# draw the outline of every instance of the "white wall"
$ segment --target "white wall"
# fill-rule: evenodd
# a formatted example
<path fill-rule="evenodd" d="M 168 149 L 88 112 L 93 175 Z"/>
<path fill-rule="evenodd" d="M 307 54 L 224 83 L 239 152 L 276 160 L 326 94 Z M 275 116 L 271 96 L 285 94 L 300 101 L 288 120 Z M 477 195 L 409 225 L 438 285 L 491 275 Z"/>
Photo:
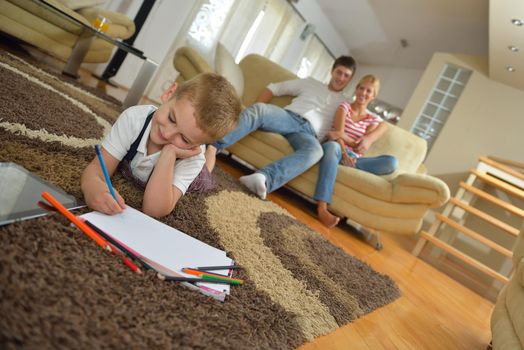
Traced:
<path fill-rule="evenodd" d="M 135 41 L 133 46 L 143 51 L 145 56 L 156 62 L 160 65 L 163 61 L 168 53 L 169 49 L 179 33 L 180 29 L 184 24 L 196 1 L 174 0 L 157 0 Z M 112 80 L 121 85 L 127 87 L 131 86 L 142 64 L 142 60 L 132 55 L 128 54 L 117 74 Z M 113 0 L 109 5 L 110 9 L 124 13 L 133 19 L 142 0 Z M 101 73 L 105 68 L 106 64 L 94 67 L 97 73 Z"/>
<path fill-rule="evenodd" d="M 315 32 L 332 53 L 335 57 L 348 54 L 349 50 L 340 35 L 335 29 L 318 4 L 318 2 L 323 0 L 301 0 L 292 4 L 308 23 L 314 24 L 316 28 Z"/>
<path fill-rule="evenodd" d="M 352 95 L 355 88 L 360 79 L 365 75 L 372 74 L 379 78 L 381 86 L 378 98 L 379 99 L 399 108 L 404 109 L 408 103 L 424 71 L 419 69 L 412 69 L 388 66 L 382 66 L 359 64 L 357 63 L 357 68 L 356 73 L 346 91 Z"/>
<path fill-rule="evenodd" d="M 445 64 L 450 63 L 472 70 L 472 74 L 467 84 L 428 156 L 425 162 L 429 172 L 434 175 L 443 176 L 466 172 L 472 167 L 476 166 L 479 155 L 492 155 L 524 163 L 524 156 L 522 152 L 524 148 L 524 119 L 521 114 L 524 109 L 524 91 L 503 84 L 492 80 L 488 76 L 488 63 L 485 57 L 439 53 L 435 53 L 419 82 L 417 87 L 403 113 L 399 126 L 409 130 L 418 114 L 422 108 Z"/>

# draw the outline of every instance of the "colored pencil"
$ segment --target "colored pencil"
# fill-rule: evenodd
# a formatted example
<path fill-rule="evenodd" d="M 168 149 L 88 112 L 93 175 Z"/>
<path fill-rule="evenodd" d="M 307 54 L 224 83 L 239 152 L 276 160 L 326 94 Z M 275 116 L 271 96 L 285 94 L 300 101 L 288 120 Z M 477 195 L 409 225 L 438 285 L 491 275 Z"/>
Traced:
<path fill-rule="evenodd" d="M 242 284 L 243 280 L 239 279 L 231 278 L 227 276 L 212 273 L 190 268 L 182 268 L 182 272 L 193 275 L 198 276 L 198 277 L 210 280 L 218 280 L 236 282 L 231 284 Z"/>
<path fill-rule="evenodd" d="M 117 201 L 117 198 L 112 185 L 111 180 L 104 162 L 103 157 L 100 150 L 98 145 L 95 145 L 95 149 L 104 177 L 110 192 L 113 198 Z"/>
<path fill-rule="evenodd" d="M 125 264 L 131 268 L 134 272 L 141 273 L 140 269 L 131 261 L 128 257 L 135 259 L 140 259 L 123 246 L 119 242 L 115 240 L 98 227 L 87 220 L 83 220 L 86 224 L 106 240 L 114 253 L 121 256 Z M 121 252 L 120 254 L 115 250 L 117 249 Z"/>
<path fill-rule="evenodd" d="M 166 281 L 190 282 L 193 283 L 198 282 L 205 283 L 226 284 L 239 284 L 239 283 L 235 281 L 221 280 L 214 279 L 198 278 L 189 277 L 169 276 L 163 276 L 163 279 Z"/>
<path fill-rule="evenodd" d="M 234 269 L 239 269 L 242 267 L 238 265 L 231 265 L 229 266 L 208 266 L 198 267 L 195 269 L 202 271 L 225 270 Z"/>
<path fill-rule="evenodd" d="M 100 246 L 106 250 L 107 242 L 88 226 L 77 217 L 69 211 L 57 200 L 53 196 L 47 192 L 44 192 L 40 195 L 46 200 L 83 232 L 96 242 Z"/>
<path fill-rule="evenodd" d="M 94 230 L 79 218 L 73 214 L 66 208 L 57 200 L 53 196 L 47 192 L 44 192 L 40 195 L 51 204 L 54 208 L 68 219 L 83 232 L 90 238 L 96 242 L 100 246 L 104 249 L 107 249 L 121 257 L 123 261 L 132 271 L 137 273 L 141 273 L 140 269 L 126 257 L 121 255 L 102 237 Z"/>

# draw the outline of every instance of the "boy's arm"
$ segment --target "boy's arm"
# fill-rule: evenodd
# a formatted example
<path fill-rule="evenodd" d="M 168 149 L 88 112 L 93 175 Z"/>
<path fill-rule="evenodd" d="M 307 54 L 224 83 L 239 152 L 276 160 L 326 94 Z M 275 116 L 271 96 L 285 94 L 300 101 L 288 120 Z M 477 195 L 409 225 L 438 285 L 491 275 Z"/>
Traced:
<path fill-rule="evenodd" d="M 172 211 L 183 194 L 181 190 L 173 184 L 173 179 L 175 171 L 175 166 L 177 158 L 188 158 L 196 155 L 201 152 L 200 146 L 186 150 L 182 150 L 171 144 L 168 144 L 163 147 L 158 161 L 154 168 L 147 185 L 144 193 L 143 206 L 143 211 L 148 215 L 155 217 L 161 217 L 167 215 Z"/>
<path fill-rule="evenodd" d="M 89 164 L 84 171 L 81 177 L 81 188 L 87 205 L 94 210 L 110 215 L 120 213 L 125 207 L 125 201 L 115 189 L 117 200 L 116 202 L 109 191 L 108 184 L 106 183 L 100 163 L 96 156 Z M 113 175 L 118 166 L 120 161 L 107 152 L 102 146 L 101 149 L 101 153 L 105 163 L 109 176 Z"/>
<path fill-rule="evenodd" d="M 177 156 L 176 153 L 176 146 L 169 144 L 163 147 L 158 161 L 153 170 L 146 187 L 143 200 L 143 212 L 154 217 L 161 217 L 170 213 L 174 208 L 179 199 L 182 197 L 182 192 L 172 184 L 174 173 L 174 168 Z"/>

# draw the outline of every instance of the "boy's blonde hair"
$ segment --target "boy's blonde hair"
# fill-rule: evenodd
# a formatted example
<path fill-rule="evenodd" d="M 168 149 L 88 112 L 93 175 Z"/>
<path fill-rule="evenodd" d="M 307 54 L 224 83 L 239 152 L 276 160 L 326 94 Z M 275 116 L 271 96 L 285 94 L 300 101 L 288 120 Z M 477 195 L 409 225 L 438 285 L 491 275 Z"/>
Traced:
<path fill-rule="evenodd" d="M 375 98 L 378 94 L 380 89 L 380 80 L 376 77 L 373 75 L 364 75 L 366 76 L 362 77 L 357 85 L 357 89 L 361 84 L 368 82 L 372 84 L 373 84 L 374 90 L 374 96 Z"/>
<path fill-rule="evenodd" d="M 203 73 L 181 84 L 176 90 L 171 97 L 178 99 L 187 98 L 191 103 L 195 109 L 195 117 L 197 126 L 211 138 L 210 142 L 220 139 L 235 128 L 238 123 L 241 110 L 241 105 L 240 100 L 233 86 L 223 77 L 217 74 L 211 73 Z"/>

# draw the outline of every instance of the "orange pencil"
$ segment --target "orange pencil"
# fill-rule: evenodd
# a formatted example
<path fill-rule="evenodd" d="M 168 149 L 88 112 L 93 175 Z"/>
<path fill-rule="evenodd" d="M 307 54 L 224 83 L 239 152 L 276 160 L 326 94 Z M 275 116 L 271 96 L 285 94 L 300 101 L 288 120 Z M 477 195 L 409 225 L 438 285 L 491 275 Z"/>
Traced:
<path fill-rule="evenodd" d="M 66 208 L 57 200 L 53 196 L 47 192 L 44 192 L 40 195 L 46 200 L 56 209 L 67 218 L 76 226 L 83 232 L 96 242 L 100 246 L 104 249 L 107 249 L 118 255 L 119 255 L 115 248 L 111 246 L 108 242 L 84 222 L 79 218 L 73 214 Z M 133 272 L 141 273 L 137 266 L 132 263 L 129 259 L 124 256 L 121 256 L 125 265 L 126 264 Z"/>
<path fill-rule="evenodd" d="M 107 242 L 88 226 L 66 208 L 57 200 L 53 196 L 47 192 L 43 192 L 42 197 L 48 201 L 52 205 L 62 214 L 72 222 L 76 226 L 83 232 L 96 242 L 99 245 L 105 249 L 107 245 Z"/>

